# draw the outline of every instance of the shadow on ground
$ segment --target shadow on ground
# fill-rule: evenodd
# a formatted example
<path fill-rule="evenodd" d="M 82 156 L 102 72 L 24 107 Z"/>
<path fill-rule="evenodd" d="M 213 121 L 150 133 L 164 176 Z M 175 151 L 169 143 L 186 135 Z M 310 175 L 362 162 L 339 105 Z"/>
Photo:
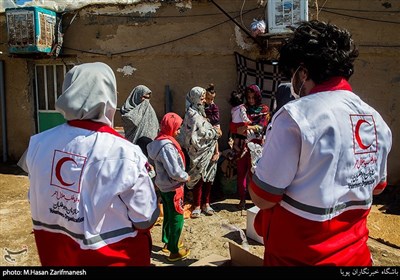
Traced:
<path fill-rule="evenodd" d="M 376 205 L 383 205 L 379 210 L 386 213 L 387 214 L 400 215 L 400 187 L 392 186 L 387 186 L 386 188 L 380 195 L 374 196 L 373 200 L 373 204 Z"/>
<path fill-rule="evenodd" d="M 16 163 L 0 163 L 0 174 L 20 175 L 27 175 L 27 173 L 20 168 Z"/>

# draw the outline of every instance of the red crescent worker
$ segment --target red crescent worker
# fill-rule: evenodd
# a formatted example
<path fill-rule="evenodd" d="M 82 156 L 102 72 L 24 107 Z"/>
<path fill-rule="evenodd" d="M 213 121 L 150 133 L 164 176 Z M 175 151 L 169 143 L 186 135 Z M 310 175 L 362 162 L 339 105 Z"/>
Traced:
<path fill-rule="evenodd" d="M 31 137 L 28 149 L 18 163 L 29 175 L 30 186 L 29 196 L 35 239 L 41 264 L 45 266 L 150 266 L 152 239 L 149 231 L 159 215 L 155 190 L 146 168 L 147 160 L 140 148 L 118 134 L 112 127 L 117 101 L 117 88 L 115 76 L 111 68 L 102 62 L 82 64 L 74 67 L 66 74 L 63 86 L 63 92 L 56 102 L 56 110 L 62 114 L 67 122 Z"/>
<path fill-rule="evenodd" d="M 387 160 L 392 144 L 392 132 L 380 114 L 354 93 L 348 81 L 353 73 L 353 64 L 358 54 L 349 32 L 334 25 L 314 20 L 309 22 L 302 22 L 281 50 L 279 64 L 280 68 L 288 77 L 292 76 L 293 88 L 301 97 L 287 103 L 275 113 L 267 130 L 261 158 L 257 162 L 250 187 L 250 194 L 254 203 L 261 209 L 256 216 L 254 225 L 257 233 L 263 237 L 265 249 L 263 262 L 267 266 L 372 266 L 371 254 L 367 244 L 368 237 L 367 218 L 371 208 L 373 196 L 382 192 L 387 183 Z"/>

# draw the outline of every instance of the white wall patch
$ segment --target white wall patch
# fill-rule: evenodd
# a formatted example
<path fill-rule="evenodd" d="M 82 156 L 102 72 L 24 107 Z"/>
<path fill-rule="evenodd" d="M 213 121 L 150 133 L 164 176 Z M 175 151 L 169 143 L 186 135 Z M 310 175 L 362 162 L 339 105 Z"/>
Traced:
<path fill-rule="evenodd" d="M 124 76 L 130 75 L 134 74 L 132 73 L 137 70 L 137 69 L 129 65 L 124 66 L 123 68 L 119 68 L 118 67 L 117 72 L 121 72 L 124 73 Z"/>

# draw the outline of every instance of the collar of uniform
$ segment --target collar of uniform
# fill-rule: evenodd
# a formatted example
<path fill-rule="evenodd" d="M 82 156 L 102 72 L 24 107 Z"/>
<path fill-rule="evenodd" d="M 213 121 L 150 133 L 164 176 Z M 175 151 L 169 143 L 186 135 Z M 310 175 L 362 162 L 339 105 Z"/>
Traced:
<path fill-rule="evenodd" d="M 343 90 L 352 91 L 352 89 L 350 85 L 346 79 L 342 77 L 333 77 L 329 79 L 329 80 L 322 83 L 316 85 L 311 89 L 310 94 L 317 93 L 317 92 L 330 91 Z"/>
<path fill-rule="evenodd" d="M 103 123 L 91 121 L 92 120 L 71 120 L 67 122 L 70 126 L 78 127 L 81 128 L 98 132 L 103 132 L 112 134 L 120 137 L 126 139 L 119 134 L 119 133 L 109 126 Z"/>

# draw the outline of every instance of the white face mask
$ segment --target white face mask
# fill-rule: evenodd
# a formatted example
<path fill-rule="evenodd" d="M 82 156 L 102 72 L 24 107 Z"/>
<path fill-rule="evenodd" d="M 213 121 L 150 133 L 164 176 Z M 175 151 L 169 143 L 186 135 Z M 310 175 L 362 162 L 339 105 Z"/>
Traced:
<path fill-rule="evenodd" d="M 298 99 L 300 97 L 295 91 L 293 86 L 293 82 L 291 81 L 290 89 L 291 93 L 292 96 L 296 99 Z"/>
<path fill-rule="evenodd" d="M 294 85 L 294 79 L 298 71 L 301 66 L 298 66 L 294 73 L 293 74 L 291 78 L 291 89 L 290 87 L 291 93 L 296 99 L 303 95 L 301 95 L 301 91 L 304 85 L 305 81 L 303 81 L 298 92 L 296 92 L 293 85 Z"/>

